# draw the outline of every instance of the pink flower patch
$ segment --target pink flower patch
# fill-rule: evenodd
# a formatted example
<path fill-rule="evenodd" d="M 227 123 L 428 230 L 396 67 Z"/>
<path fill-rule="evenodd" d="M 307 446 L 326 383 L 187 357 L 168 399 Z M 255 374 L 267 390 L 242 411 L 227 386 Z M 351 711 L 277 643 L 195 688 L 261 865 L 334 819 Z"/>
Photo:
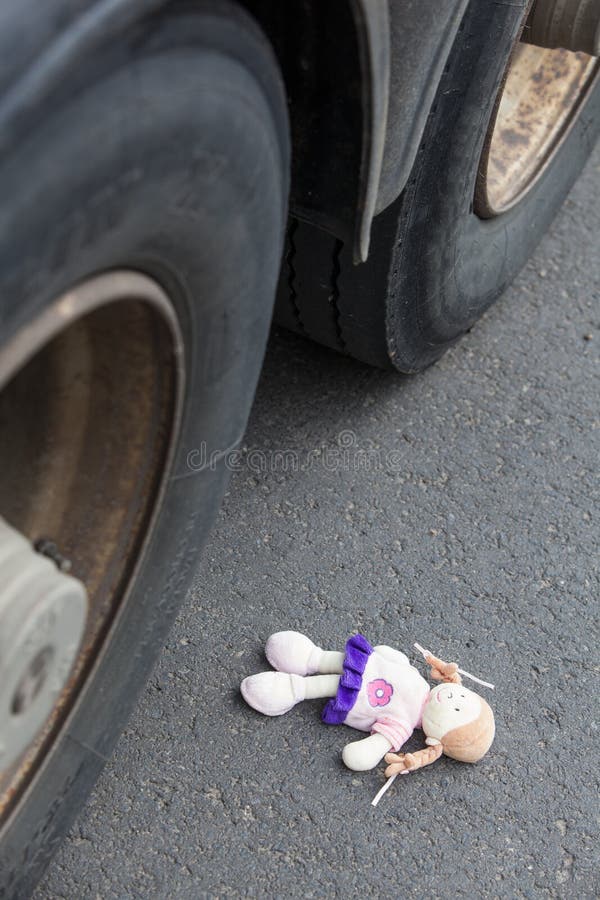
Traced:
<path fill-rule="evenodd" d="M 393 687 L 385 680 L 380 678 L 372 681 L 367 685 L 367 695 L 369 704 L 373 707 L 382 707 L 388 705 L 393 694 Z"/>

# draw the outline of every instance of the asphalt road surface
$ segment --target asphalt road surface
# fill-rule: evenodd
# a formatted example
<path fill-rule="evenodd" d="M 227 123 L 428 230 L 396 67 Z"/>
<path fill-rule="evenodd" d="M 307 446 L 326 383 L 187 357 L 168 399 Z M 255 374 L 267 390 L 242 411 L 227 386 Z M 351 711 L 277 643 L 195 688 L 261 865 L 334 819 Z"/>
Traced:
<path fill-rule="evenodd" d="M 232 483 L 191 593 L 137 711 L 93 795 L 38 891 L 38 898 L 361 897 L 596 897 L 600 892 L 598 836 L 599 742 L 598 664 L 600 389 L 600 154 L 598 150 L 532 261 L 497 306 L 436 366 L 411 380 L 377 372 L 281 332 L 273 335 L 248 432 L 244 460 Z M 354 630 L 409 652 L 414 640 L 494 683 L 497 738 L 489 755 L 475 767 L 443 759 L 430 768 L 397 780 L 376 810 L 369 803 L 383 781 L 382 767 L 360 775 L 344 769 L 340 756 L 344 743 L 361 735 L 346 728 L 325 726 L 319 718 L 322 701 L 303 704 L 284 717 L 267 720 L 244 705 L 237 690 L 242 677 L 268 667 L 261 652 L 268 634 L 285 628 L 303 631 L 327 648 L 340 648 Z"/>

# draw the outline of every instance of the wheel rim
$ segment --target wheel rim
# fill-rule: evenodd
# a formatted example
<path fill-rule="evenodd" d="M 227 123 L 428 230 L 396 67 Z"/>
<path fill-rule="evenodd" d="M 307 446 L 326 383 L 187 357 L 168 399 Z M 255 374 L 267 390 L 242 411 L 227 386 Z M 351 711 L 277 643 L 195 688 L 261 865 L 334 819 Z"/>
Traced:
<path fill-rule="evenodd" d="M 179 423 L 183 381 L 183 345 L 175 313 L 168 297 L 156 282 L 134 271 L 118 271 L 90 278 L 56 300 L 42 314 L 15 335 L 0 352 L 0 515 L 30 541 L 51 540 L 63 556 L 72 562 L 72 575 L 84 583 L 89 603 L 79 653 L 48 718 L 23 753 L 0 771 L 0 825 L 5 819 L 53 745 L 72 705 L 99 655 L 151 533 Z M 38 678 L 41 664 L 50 662 L 47 649 L 45 657 L 33 660 L 33 675 Z M 37 683 L 25 682 L 24 691 L 38 690 Z"/>
<path fill-rule="evenodd" d="M 585 54 L 561 49 L 548 49 L 518 42 L 512 56 L 497 100 L 480 167 L 475 200 L 475 211 L 480 217 L 489 218 L 505 212 L 520 202 L 541 176 L 570 129 L 582 107 L 598 74 L 598 60 Z"/>

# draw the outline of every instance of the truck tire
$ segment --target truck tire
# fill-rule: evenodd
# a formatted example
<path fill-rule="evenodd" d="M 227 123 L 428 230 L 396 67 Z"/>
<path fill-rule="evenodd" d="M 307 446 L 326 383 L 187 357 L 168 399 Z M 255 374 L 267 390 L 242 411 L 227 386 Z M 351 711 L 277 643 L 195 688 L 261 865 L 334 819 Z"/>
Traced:
<path fill-rule="evenodd" d="M 196 5 L 139 23 L 134 30 L 87 59 L 36 115 L 26 137 L 0 158 L 0 385 L 1 463 L 0 514 L 28 538 L 49 538 L 72 562 L 72 573 L 86 584 L 97 626 L 49 727 L 22 771 L 0 784 L 0 898 L 27 898 L 88 794 L 129 715 L 189 585 L 228 479 L 227 452 L 235 448 L 243 435 L 266 345 L 282 249 L 287 204 L 289 157 L 287 111 L 281 76 L 269 45 L 251 19 L 231 2 Z M 94 594 L 102 594 L 104 607 L 98 612 Z"/>
<path fill-rule="evenodd" d="M 600 82 L 596 76 L 569 130 L 538 177 L 519 202 L 495 216 L 482 215 L 475 202 L 480 165 L 498 97 L 529 6 L 525 0 L 502 4 L 491 0 L 473 0 L 468 7 L 438 89 L 411 176 L 401 196 L 373 221 L 370 255 L 366 263 L 354 267 L 351 247 L 309 224 L 290 219 L 276 307 L 276 322 L 302 335 L 375 366 L 413 374 L 436 361 L 499 297 L 527 260 L 551 222 L 590 153 L 600 129 Z M 515 140 L 527 141 L 527 136 L 515 135 Z"/>

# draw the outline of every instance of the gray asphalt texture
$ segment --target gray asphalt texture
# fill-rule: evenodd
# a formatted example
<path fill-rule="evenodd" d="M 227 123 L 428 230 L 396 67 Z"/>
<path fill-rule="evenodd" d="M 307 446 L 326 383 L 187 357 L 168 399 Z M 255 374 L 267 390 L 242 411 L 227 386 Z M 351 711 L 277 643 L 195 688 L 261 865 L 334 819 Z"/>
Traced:
<path fill-rule="evenodd" d="M 38 898 L 359 897 L 594 897 L 600 894 L 598 835 L 598 665 L 600 389 L 600 147 L 537 252 L 512 288 L 474 330 L 434 368 L 410 380 L 374 371 L 282 332 L 273 335 L 246 438 L 245 465 L 236 472 L 192 590 L 139 707 L 96 789 L 38 891 Z M 359 775 L 343 768 L 342 745 L 360 734 L 320 723 L 321 701 L 303 704 L 281 719 L 266 719 L 245 706 L 237 690 L 242 677 L 268 667 L 261 650 L 269 633 L 283 629 L 299 629 L 327 648 L 342 648 L 347 635 L 360 630 L 372 641 L 409 651 L 414 640 L 494 683 L 497 738 L 488 756 L 476 767 L 445 760 L 396 782 L 376 810 L 369 803 L 383 781 L 382 768 Z M 288 472 L 273 452 L 288 449 Z"/>

